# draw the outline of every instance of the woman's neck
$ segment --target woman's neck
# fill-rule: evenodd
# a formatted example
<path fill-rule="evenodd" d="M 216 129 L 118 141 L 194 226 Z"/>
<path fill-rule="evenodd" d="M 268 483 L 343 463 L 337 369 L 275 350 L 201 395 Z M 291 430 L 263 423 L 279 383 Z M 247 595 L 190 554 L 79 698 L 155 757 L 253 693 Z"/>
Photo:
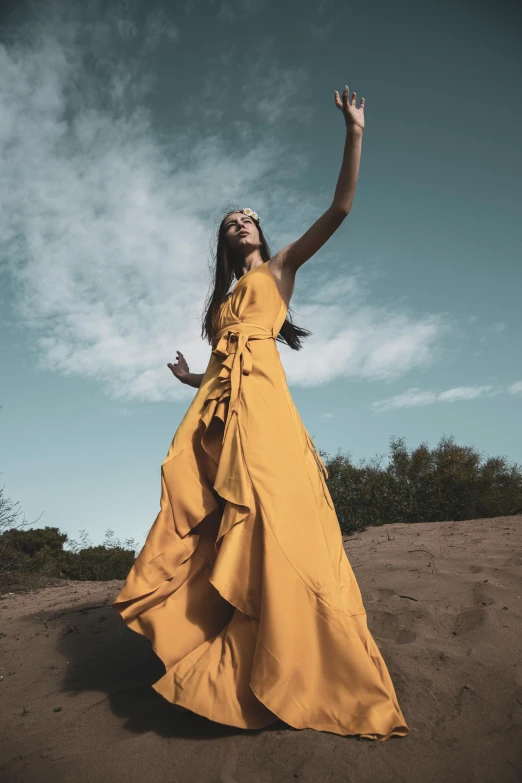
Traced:
<path fill-rule="evenodd" d="M 238 266 L 238 271 L 241 271 L 242 274 L 245 274 L 253 268 L 261 265 L 264 263 L 263 259 L 258 249 L 247 254 L 244 258 L 242 258 Z"/>

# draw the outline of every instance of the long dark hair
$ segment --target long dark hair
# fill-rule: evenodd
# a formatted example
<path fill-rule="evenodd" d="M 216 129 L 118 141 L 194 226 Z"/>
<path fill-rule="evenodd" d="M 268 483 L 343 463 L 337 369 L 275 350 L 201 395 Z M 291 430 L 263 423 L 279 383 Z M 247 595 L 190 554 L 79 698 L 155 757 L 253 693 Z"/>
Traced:
<path fill-rule="evenodd" d="M 218 329 L 218 314 L 220 306 L 228 297 L 229 289 L 235 277 L 238 281 L 241 276 L 240 258 L 234 258 L 227 245 L 224 228 L 225 220 L 232 212 L 242 212 L 242 209 L 231 209 L 225 214 L 220 223 L 216 236 L 216 248 L 212 251 L 213 265 L 211 270 L 213 277 L 213 286 L 206 300 L 202 326 L 202 337 L 207 339 L 211 344 Z M 277 339 L 285 343 L 295 350 L 302 349 L 301 339 L 311 335 L 310 331 L 292 324 L 288 311 L 287 316 L 281 328 Z M 260 253 L 264 263 L 272 257 L 269 247 L 258 220 L 251 218 L 258 231 L 260 240 Z"/>

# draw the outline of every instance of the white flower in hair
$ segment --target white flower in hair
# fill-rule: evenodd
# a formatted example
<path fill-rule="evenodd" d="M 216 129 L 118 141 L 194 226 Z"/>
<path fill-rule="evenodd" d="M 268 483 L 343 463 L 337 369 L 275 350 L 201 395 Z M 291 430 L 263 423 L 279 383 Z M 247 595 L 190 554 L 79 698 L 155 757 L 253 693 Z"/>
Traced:
<path fill-rule="evenodd" d="M 245 208 L 241 211 L 243 211 L 243 213 L 250 217 L 254 218 L 255 220 L 260 221 L 258 214 L 254 211 L 249 208 Z"/>

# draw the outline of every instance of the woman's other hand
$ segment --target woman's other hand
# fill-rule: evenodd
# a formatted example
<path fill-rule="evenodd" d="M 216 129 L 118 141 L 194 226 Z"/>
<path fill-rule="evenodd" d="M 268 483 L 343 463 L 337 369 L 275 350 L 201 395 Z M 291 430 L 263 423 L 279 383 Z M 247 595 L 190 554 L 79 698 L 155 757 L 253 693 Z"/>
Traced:
<path fill-rule="evenodd" d="M 188 365 L 182 353 L 177 351 L 177 355 L 176 364 L 168 363 L 167 365 L 178 380 L 185 384 L 190 374 Z"/>

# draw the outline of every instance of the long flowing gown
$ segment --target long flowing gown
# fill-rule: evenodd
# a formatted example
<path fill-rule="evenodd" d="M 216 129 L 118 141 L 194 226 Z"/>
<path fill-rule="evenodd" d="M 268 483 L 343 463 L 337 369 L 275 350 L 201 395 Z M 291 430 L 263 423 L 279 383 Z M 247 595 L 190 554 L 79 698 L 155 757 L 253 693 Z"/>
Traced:
<path fill-rule="evenodd" d="M 152 687 L 168 701 L 220 723 L 248 729 L 261 729 L 280 719 L 296 729 L 307 728 L 380 740 L 409 734 L 387 667 L 368 628 L 361 593 L 344 549 L 340 526 L 326 482 L 327 470 L 292 400 L 275 340 L 288 312 L 267 261 L 244 274 L 220 309 L 220 326 L 202 382 L 176 432 L 161 468 L 161 509 L 113 607 L 130 629 L 148 638 L 167 671 Z"/>

